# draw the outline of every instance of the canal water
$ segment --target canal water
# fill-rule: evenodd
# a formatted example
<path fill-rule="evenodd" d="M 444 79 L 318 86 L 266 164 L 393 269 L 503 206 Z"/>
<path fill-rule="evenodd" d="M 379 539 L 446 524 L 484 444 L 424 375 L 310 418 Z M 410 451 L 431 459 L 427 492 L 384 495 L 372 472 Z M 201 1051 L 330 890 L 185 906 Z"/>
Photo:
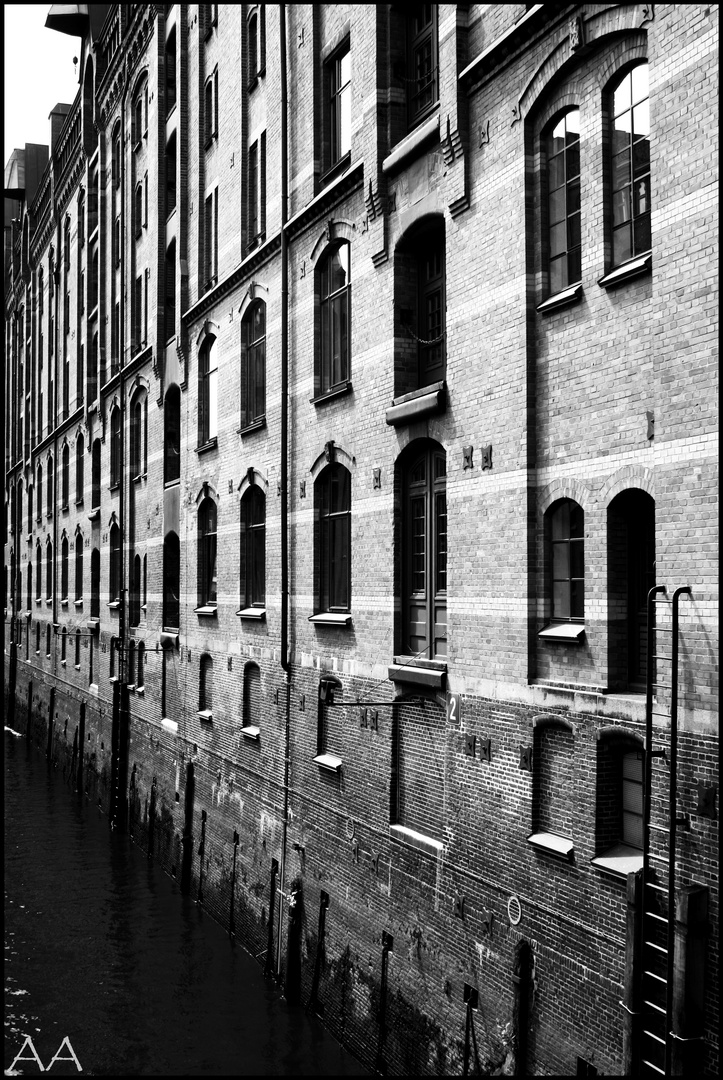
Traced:
<path fill-rule="evenodd" d="M 26 1060 L 15 1063 L 12 1074 L 37 1075 L 41 1070 L 33 1055 L 47 1068 L 57 1053 L 50 1075 L 79 1075 L 72 1054 L 86 1075 L 257 1075 L 362 1076 L 366 1070 L 300 1007 L 289 1007 L 274 982 L 264 977 L 261 966 L 161 871 L 129 839 L 110 831 L 107 818 L 77 795 L 34 747 L 5 729 L 5 1075 L 20 1051 Z"/>

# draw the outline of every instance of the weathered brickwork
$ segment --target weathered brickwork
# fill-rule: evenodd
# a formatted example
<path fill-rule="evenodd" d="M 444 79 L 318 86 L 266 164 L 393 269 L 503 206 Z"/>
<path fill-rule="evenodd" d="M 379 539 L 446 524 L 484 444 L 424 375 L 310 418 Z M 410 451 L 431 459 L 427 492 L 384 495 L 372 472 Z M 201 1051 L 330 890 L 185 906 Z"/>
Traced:
<path fill-rule="evenodd" d="M 286 148 L 278 5 L 114 5 L 102 25 L 87 22 L 78 98 L 55 116 L 49 161 L 29 146 L 6 169 L 5 288 L 5 688 L 13 727 L 41 746 L 75 790 L 125 826 L 161 865 L 369 1067 L 400 1075 L 575 1074 L 580 1058 L 604 1075 L 638 1068 L 629 1007 L 635 982 L 626 875 L 643 863 L 636 836 L 642 775 L 630 786 L 622 760 L 646 748 L 647 588 L 665 585 L 656 608 L 650 823 L 663 828 L 678 820 L 676 892 L 707 888 L 706 959 L 685 1007 L 697 1024 L 687 1070 L 718 1074 L 717 280 L 718 8 L 701 5 L 433 5 L 427 27 L 396 5 L 286 5 Z M 620 192 L 613 184 L 613 93 L 627 75 L 648 71 L 649 125 L 635 112 L 638 179 L 650 154 L 650 187 L 632 191 L 639 228 L 650 205 L 650 242 L 621 260 L 615 254 Z M 580 262 L 564 290 L 552 289 L 550 134 L 564 114 L 579 128 L 579 188 L 566 173 L 565 245 L 580 201 Z M 677 795 L 670 806 L 672 595 L 680 588 Z M 560 507 L 580 507 L 581 536 L 560 532 Z M 664 858 L 666 833 L 653 831 L 650 852 Z M 334 255 L 345 270 L 327 293 Z"/>

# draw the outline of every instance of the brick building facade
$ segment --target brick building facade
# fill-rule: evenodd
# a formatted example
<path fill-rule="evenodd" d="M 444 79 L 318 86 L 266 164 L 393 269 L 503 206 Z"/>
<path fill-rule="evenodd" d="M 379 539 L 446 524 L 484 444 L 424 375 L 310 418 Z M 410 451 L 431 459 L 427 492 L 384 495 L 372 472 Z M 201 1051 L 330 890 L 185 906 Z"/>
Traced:
<path fill-rule="evenodd" d="M 51 8 L 49 25 L 84 37 L 78 97 L 51 114 L 51 145 L 15 151 L 5 175 L 5 680 L 14 725 L 41 743 L 247 947 L 368 1064 L 391 1073 L 717 1073 L 717 258 L 718 8 L 699 5 L 292 5 L 181 5 L 90 6 L 90 16 Z M 646 976 L 650 915 L 673 959 Z M 666 924 L 671 845 L 675 919 Z M 648 593 L 657 584 L 655 618 L 649 630 Z"/>

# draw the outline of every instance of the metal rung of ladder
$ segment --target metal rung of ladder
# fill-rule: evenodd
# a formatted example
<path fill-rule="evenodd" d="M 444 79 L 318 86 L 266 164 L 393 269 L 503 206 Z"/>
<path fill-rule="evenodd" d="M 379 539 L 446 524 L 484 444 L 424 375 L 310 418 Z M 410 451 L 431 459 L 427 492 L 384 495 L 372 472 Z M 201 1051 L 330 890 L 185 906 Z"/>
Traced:
<path fill-rule="evenodd" d="M 670 831 L 669 827 L 656 825 L 652 823 L 649 823 L 649 827 L 650 829 L 658 832 L 669 833 Z"/>
<path fill-rule="evenodd" d="M 665 1071 L 647 1060 L 643 1059 L 642 1064 L 653 1070 L 655 1072 L 661 1075 L 665 1076 Z"/>
<path fill-rule="evenodd" d="M 649 941 L 645 941 L 644 945 L 655 950 L 660 953 L 666 955 L 668 954 L 668 948 L 658 945 L 653 942 Z"/>
<path fill-rule="evenodd" d="M 659 1013 L 663 1016 L 666 1016 L 666 1009 L 661 1007 L 652 1001 L 644 1000 L 644 1004 Z"/>
<path fill-rule="evenodd" d="M 644 913 L 646 917 L 651 918 L 661 923 L 668 924 L 668 918 L 649 911 L 645 911 Z"/>
<path fill-rule="evenodd" d="M 648 976 L 660 983 L 667 986 L 667 981 L 665 978 L 655 974 L 655 973 L 648 971 L 644 971 L 644 975 Z"/>
<path fill-rule="evenodd" d="M 658 885 L 651 882 L 646 882 L 645 888 L 664 893 L 667 895 L 668 891 L 668 887 Z"/>
<path fill-rule="evenodd" d="M 644 1028 L 643 1034 L 648 1036 L 654 1040 L 661 1045 L 665 1047 L 665 1039 L 664 1039 L 649 1031 Z"/>

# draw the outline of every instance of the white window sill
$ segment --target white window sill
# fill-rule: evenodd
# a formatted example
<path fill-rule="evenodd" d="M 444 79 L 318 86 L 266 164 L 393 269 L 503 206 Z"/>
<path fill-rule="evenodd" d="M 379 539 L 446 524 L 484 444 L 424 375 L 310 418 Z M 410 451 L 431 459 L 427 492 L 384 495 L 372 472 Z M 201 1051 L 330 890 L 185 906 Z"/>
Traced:
<path fill-rule="evenodd" d="M 585 625 L 581 623 L 557 623 L 548 626 L 538 632 L 538 637 L 546 640 L 568 642 L 579 642 L 585 633 Z"/>
<path fill-rule="evenodd" d="M 417 154 L 429 138 L 438 137 L 440 120 L 437 106 L 435 113 L 426 120 L 421 123 L 393 147 L 389 155 L 382 162 L 382 173 L 387 174 L 396 170 L 409 158 Z"/>
<path fill-rule="evenodd" d="M 205 709 L 197 711 L 197 715 L 202 722 L 212 723 L 213 719 L 212 710 Z"/>
<path fill-rule="evenodd" d="M 262 621 L 266 619 L 266 608 L 257 607 L 250 607 L 248 608 L 241 609 L 236 612 L 237 616 L 243 619 Z"/>
<path fill-rule="evenodd" d="M 538 849 L 553 855 L 559 858 L 571 861 L 574 850 L 574 842 L 569 838 L 563 837 L 556 834 L 545 832 L 533 834 L 528 837 L 528 843 Z"/>
<path fill-rule="evenodd" d="M 79 608 L 83 606 L 83 599 L 81 598 L 75 601 L 74 602 L 74 607 Z"/>
<path fill-rule="evenodd" d="M 575 303 L 582 299 L 583 291 L 582 284 L 580 283 L 553 295 L 538 305 L 536 309 L 538 313 L 544 314 Z"/>
<path fill-rule="evenodd" d="M 252 725 L 248 725 L 241 728 L 241 734 L 246 738 L 251 740 L 258 741 L 260 736 L 260 727 Z"/>
<path fill-rule="evenodd" d="M 120 605 L 120 601 L 119 600 L 115 600 L 113 601 L 108 603 L 107 607 L 111 609 L 115 610 L 119 609 Z"/>
<path fill-rule="evenodd" d="M 161 726 L 165 729 L 174 734 L 176 734 L 178 730 L 178 723 L 167 718 L 162 718 L 161 722 Z"/>
<path fill-rule="evenodd" d="M 67 661 L 65 660 L 61 660 L 60 662 L 62 667 L 66 667 L 67 663 Z"/>
<path fill-rule="evenodd" d="M 350 626 L 352 622 L 351 614 L 347 613 L 340 613 L 328 612 L 326 613 L 320 613 L 309 617 L 308 621 L 316 625 L 345 626 Z"/>
<path fill-rule="evenodd" d="M 343 763 L 342 759 L 335 755 L 326 753 L 315 756 L 313 760 L 320 768 L 337 773 L 340 771 Z"/>
<path fill-rule="evenodd" d="M 643 863 L 643 854 L 641 850 L 626 844 L 621 843 L 614 846 L 600 856 L 591 860 L 591 864 L 603 873 L 619 879 L 625 879 L 630 874 L 642 869 Z"/>
<path fill-rule="evenodd" d="M 194 609 L 194 613 L 201 616 L 215 617 L 217 614 L 217 607 L 210 605 L 204 605 Z"/>
<path fill-rule="evenodd" d="M 144 686 L 137 686 L 135 691 L 137 696 L 144 696 L 145 688 Z"/>
<path fill-rule="evenodd" d="M 61 599 L 60 603 L 62 608 L 67 608 L 69 603 L 68 598 L 63 598 L 65 599 Z"/>
<path fill-rule="evenodd" d="M 442 853 L 444 846 L 442 842 L 404 826 L 396 824 L 390 826 L 390 835 L 394 838 L 403 842 L 419 850 L 426 851 L 434 855 L 438 855 Z"/>
<path fill-rule="evenodd" d="M 647 254 L 631 260 L 616 268 L 598 280 L 598 285 L 606 289 L 614 287 L 625 282 L 650 271 L 652 264 L 652 253 L 648 252 Z"/>

